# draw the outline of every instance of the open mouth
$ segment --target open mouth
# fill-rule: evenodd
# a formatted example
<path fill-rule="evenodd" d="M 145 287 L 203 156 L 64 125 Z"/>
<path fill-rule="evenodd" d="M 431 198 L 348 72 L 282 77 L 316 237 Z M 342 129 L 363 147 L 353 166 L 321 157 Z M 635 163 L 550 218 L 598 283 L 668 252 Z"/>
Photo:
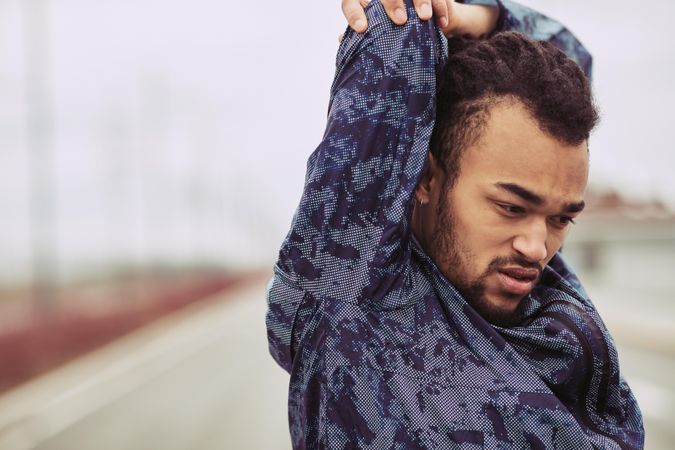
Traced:
<path fill-rule="evenodd" d="M 511 294 L 524 296 L 533 289 L 540 275 L 540 271 L 534 268 L 512 267 L 505 268 L 502 268 L 497 271 L 500 284 L 503 290 Z"/>

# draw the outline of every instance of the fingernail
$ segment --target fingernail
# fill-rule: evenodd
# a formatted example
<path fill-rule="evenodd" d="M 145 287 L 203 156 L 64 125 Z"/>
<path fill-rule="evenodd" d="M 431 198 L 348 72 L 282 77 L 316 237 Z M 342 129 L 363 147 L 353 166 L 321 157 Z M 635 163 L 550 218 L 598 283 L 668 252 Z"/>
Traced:
<path fill-rule="evenodd" d="M 403 23 L 407 21 L 407 16 L 405 10 L 402 8 L 396 8 L 394 14 L 398 22 Z"/>
<path fill-rule="evenodd" d="M 366 21 L 363 19 L 357 19 L 354 25 L 355 30 L 359 32 L 365 30 L 366 26 Z"/>
<path fill-rule="evenodd" d="M 447 17 L 444 16 L 440 18 L 440 24 L 441 28 L 443 28 L 447 27 L 448 23 L 448 21 Z"/>
<path fill-rule="evenodd" d="M 430 18 L 432 15 L 432 11 L 430 5 L 425 3 L 426 4 L 421 5 L 420 10 L 420 14 L 421 18 L 426 19 Z"/>

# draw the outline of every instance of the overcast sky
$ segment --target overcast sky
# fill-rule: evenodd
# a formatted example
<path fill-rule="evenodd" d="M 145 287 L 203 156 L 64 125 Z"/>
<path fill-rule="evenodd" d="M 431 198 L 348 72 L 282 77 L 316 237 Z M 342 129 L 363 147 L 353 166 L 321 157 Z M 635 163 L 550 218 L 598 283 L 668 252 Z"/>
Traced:
<path fill-rule="evenodd" d="M 60 259 L 86 262 L 116 258 L 160 258 L 193 253 L 245 264 L 271 260 L 288 227 L 302 188 L 306 160 L 323 134 L 338 35 L 345 27 L 338 0 L 306 3 L 145 0 L 106 2 L 75 0 L 27 3 L 19 0 L 0 0 L 0 142 L 3 173 L 0 179 L 0 204 L 5 230 L 0 236 L 0 253 L 13 256 L 0 265 L 17 271 L 29 262 L 31 186 L 46 195 L 55 248 Z M 675 11 L 675 4 L 666 0 L 654 0 L 643 7 L 632 1 L 526 0 L 564 23 L 584 42 L 594 55 L 595 90 L 603 120 L 591 140 L 591 178 L 594 185 L 617 188 L 627 196 L 664 199 L 675 208 L 675 153 L 671 137 L 673 121 L 669 106 L 675 102 L 675 38 L 666 34 Z M 29 122 L 36 114 L 48 124 L 37 161 L 47 161 L 46 183 L 36 182 L 36 149 L 29 146 Z M 44 13 L 25 5 L 45 5 Z M 36 92 L 45 94 L 31 101 Z"/>

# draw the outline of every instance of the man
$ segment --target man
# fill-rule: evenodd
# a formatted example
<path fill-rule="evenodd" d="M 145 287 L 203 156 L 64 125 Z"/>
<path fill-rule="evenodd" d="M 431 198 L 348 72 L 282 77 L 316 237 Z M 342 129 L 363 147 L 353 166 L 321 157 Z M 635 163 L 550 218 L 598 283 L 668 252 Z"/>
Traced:
<path fill-rule="evenodd" d="M 587 80 L 580 68 L 550 44 L 537 43 L 515 33 L 498 34 L 484 41 L 461 39 L 447 41 L 431 22 L 418 20 L 409 3 L 408 21 L 403 27 L 390 23 L 380 3 L 367 7 L 368 33 L 347 32 L 339 50 L 326 132 L 322 142 L 309 159 L 304 192 L 270 284 L 267 321 L 271 354 L 290 373 L 289 416 L 294 448 L 570 448 L 642 448 L 642 422 L 635 400 L 619 373 L 616 349 L 592 304 L 557 252 L 573 221 L 582 209 L 588 169 L 587 138 L 597 118 Z M 491 31 L 490 21 L 459 22 L 456 29 L 478 36 Z M 520 21 L 502 6 L 496 27 L 534 21 Z M 569 43 L 568 50 L 581 47 L 558 27 L 551 40 Z"/>

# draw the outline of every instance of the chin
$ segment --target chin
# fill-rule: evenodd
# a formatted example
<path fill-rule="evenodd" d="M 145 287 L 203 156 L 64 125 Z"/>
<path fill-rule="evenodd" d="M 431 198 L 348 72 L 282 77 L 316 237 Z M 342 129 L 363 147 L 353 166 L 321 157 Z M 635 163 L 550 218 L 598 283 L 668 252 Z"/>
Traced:
<path fill-rule="evenodd" d="M 503 292 L 496 293 L 490 293 L 485 295 L 485 301 L 491 305 L 495 310 L 499 310 L 505 313 L 511 313 L 515 312 L 519 305 L 521 301 L 527 294 L 523 295 L 519 295 Z"/>
<path fill-rule="evenodd" d="M 506 295 L 500 295 L 486 296 L 478 299 L 471 302 L 475 310 L 485 319 L 493 325 L 504 327 L 512 327 L 521 323 L 524 317 L 519 307 L 524 296 L 513 296 L 508 294 Z"/>

